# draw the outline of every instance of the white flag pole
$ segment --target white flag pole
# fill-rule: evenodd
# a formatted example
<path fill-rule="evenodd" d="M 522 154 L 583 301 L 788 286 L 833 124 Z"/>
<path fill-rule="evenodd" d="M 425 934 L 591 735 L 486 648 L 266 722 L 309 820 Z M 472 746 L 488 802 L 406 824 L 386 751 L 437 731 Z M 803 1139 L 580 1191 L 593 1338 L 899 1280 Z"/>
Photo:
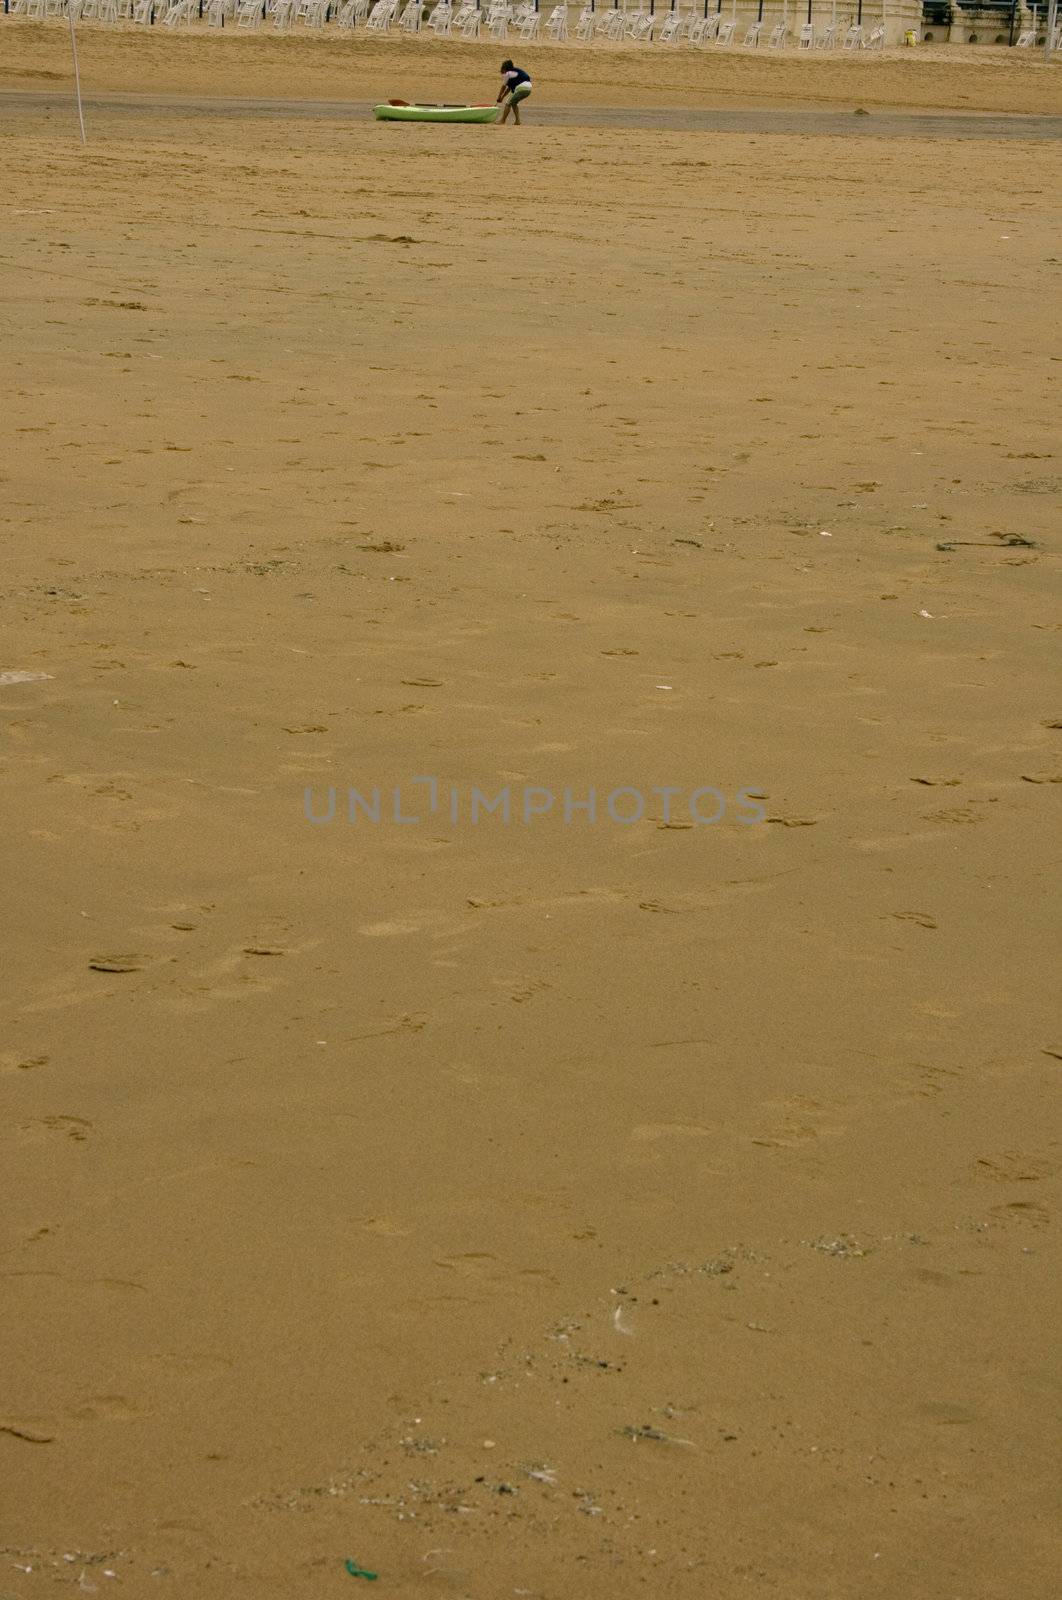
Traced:
<path fill-rule="evenodd" d="M 73 12 L 68 0 L 68 18 L 69 22 L 77 104 L 81 141 L 83 145 L 87 144 L 83 113 L 76 41 L 76 35 Z"/>

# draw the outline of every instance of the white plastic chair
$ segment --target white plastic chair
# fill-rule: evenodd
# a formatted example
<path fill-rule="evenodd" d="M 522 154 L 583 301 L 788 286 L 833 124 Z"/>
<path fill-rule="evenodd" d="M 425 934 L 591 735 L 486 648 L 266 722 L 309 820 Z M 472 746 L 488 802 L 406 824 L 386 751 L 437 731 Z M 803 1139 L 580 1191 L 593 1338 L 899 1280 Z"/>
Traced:
<path fill-rule="evenodd" d="M 637 12 L 632 15 L 628 27 L 629 37 L 636 42 L 652 43 L 657 19 L 654 15 L 648 12 Z"/>
<path fill-rule="evenodd" d="M 521 41 L 530 42 L 538 38 L 540 29 L 540 17 L 530 0 L 525 0 L 525 3 L 517 7 L 513 19 L 514 25 L 518 30 Z"/>
<path fill-rule="evenodd" d="M 658 42 L 662 44 L 670 44 L 677 43 L 681 37 L 685 26 L 685 22 L 678 10 L 671 10 L 666 17 L 660 32 Z"/>
<path fill-rule="evenodd" d="M 728 47 L 732 45 L 737 25 L 736 21 L 731 18 L 719 24 L 716 35 L 716 42 L 721 47 Z"/>
<path fill-rule="evenodd" d="M 863 28 L 858 25 L 851 25 L 844 36 L 843 51 L 859 50 L 863 44 Z"/>
<path fill-rule="evenodd" d="M 756 21 L 749 25 L 743 41 L 744 47 L 758 47 L 759 42 L 763 27 L 762 21 Z"/>
<path fill-rule="evenodd" d="M 864 47 L 868 49 L 878 48 L 884 50 L 885 31 L 884 27 L 880 25 L 874 28 L 866 40 Z"/>
<path fill-rule="evenodd" d="M 768 49 L 781 49 L 785 47 L 789 31 L 787 23 L 779 22 L 772 30 L 768 42 Z"/>
<path fill-rule="evenodd" d="M 619 42 L 624 36 L 627 30 L 627 13 L 615 8 L 607 13 L 604 21 L 599 24 L 599 30 L 602 35 L 611 42 Z"/>
<path fill-rule="evenodd" d="M 398 0 L 376 0 L 368 16 L 366 26 L 369 31 L 388 32 L 398 8 Z"/>
<path fill-rule="evenodd" d="M 450 38 L 452 33 L 453 13 L 450 0 L 440 0 L 430 14 L 427 26 L 439 38 Z"/>
<path fill-rule="evenodd" d="M 191 26 L 194 21 L 198 20 L 198 7 L 197 0 L 176 0 L 176 4 L 171 5 L 163 20 L 166 27 L 175 28 L 181 25 Z M 87 11 L 88 5 L 94 3 L 94 0 L 85 0 L 84 15 Z"/>
<path fill-rule="evenodd" d="M 837 30 L 835 24 L 828 24 L 815 38 L 815 48 L 822 50 L 831 50 L 835 48 L 837 40 Z"/>
<path fill-rule="evenodd" d="M 409 33 L 419 32 L 421 23 L 421 0 L 408 0 L 399 20 L 399 26 L 402 31 Z"/>
<path fill-rule="evenodd" d="M 814 39 L 814 29 L 813 24 L 805 23 L 800 28 L 798 39 L 798 49 L 805 50 L 812 50 Z"/>
<path fill-rule="evenodd" d="M 481 13 L 474 4 L 464 3 L 454 19 L 454 23 L 464 39 L 478 39 L 480 35 Z"/>
<path fill-rule="evenodd" d="M 506 0 L 494 0 L 487 11 L 487 29 L 490 37 L 499 42 L 507 40 L 509 24 L 512 18 L 511 8 Z"/>

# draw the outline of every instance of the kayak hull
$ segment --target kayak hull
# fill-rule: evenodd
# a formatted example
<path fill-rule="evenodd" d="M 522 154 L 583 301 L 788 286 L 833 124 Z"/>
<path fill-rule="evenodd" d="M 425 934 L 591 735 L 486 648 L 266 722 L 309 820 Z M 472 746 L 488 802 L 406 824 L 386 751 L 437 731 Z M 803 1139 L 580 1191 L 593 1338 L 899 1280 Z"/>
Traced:
<path fill-rule="evenodd" d="M 415 104 L 400 106 L 382 104 L 374 107 L 374 117 L 378 120 L 413 122 L 471 123 L 486 124 L 495 122 L 500 114 L 501 107 L 497 104 L 483 105 L 421 105 Z"/>

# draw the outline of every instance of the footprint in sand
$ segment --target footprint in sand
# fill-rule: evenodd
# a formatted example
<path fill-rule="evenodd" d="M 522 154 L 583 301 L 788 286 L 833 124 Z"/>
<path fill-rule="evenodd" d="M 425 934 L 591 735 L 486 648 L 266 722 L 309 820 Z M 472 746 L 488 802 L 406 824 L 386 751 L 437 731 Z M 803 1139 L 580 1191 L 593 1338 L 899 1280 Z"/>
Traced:
<path fill-rule="evenodd" d="M 820 1103 L 810 1097 L 798 1096 L 794 1098 L 765 1102 L 766 1109 L 778 1111 L 778 1121 L 750 1140 L 754 1145 L 770 1148 L 796 1148 L 816 1140 L 822 1136 L 840 1136 L 845 1130 L 842 1124 L 828 1124 L 823 1120 L 825 1113 Z"/>
<path fill-rule="evenodd" d="M 461 924 L 444 916 L 440 911 L 411 912 L 404 916 L 360 925 L 357 932 L 367 937 L 388 937 L 407 936 L 432 930 L 437 936 L 461 931 Z"/>
<path fill-rule="evenodd" d="M 705 1126 L 676 1123 L 650 1123 L 637 1125 L 631 1129 L 630 1138 L 643 1142 L 653 1142 L 666 1138 L 689 1138 L 698 1139 L 710 1136 L 713 1130 Z"/>
<path fill-rule="evenodd" d="M 51 1115 L 22 1125 L 19 1129 L 25 1143 L 41 1143 L 54 1136 L 64 1136 L 75 1142 L 85 1142 L 93 1128 L 93 1124 L 85 1119 L 74 1116 L 58 1115 Z"/>
<path fill-rule="evenodd" d="M 35 1070 L 48 1064 L 51 1057 L 45 1054 L 35 1054 L 28 1052 L 22 1052 L 2 1051 L 0 1055 L 0 1073 Z"/>
<path fill-rule="evenodd" d="M 1036 1201 L 1015 1201 L 990 1208 L 989 1215 L 999 1222 L 1019 1224 L 1039 1229 L 1047 1226 L 1051 1220 L 1051 1214 L 1046 1207 Z"/>
<path fill-rule="evenodd" d="M 491 1266 L 497 1263 L 498 1258 L 493 1254 L 482 1252 L 469 1252 L 464 1254 L 443 1258 L 436 1258 L 433 1263 L 436 1267 L 440 1267 L 455 1271 L 461 1276 L 479 1278 L 490 1274 Z"/>
<path fill-rule="evenodd" d="M 54 1442 L 56 1436 L 51 1427 L 38 1417 L 26 1418 L 7 1415 L 0 1418 L 0 1434 L 30 1445 L 45 1445 Z"/>
<path fill-rule="evenodd" d="M 76 1421 L 108 1421 L 131 1422 L 136 1420 L 140 1414 L 138 1408 L 121 1396 L 116 1395 L 90 1396 L 82 1403 L 67 1409 L 67 1415 Z"/>
<path fill-rule="evenodd" d="M 374 1217 L 361 1220 L 360 1225 L 364 1231 L 387 1238 L 401 1238 L 408 1237 L 413 1233 L 413 1229 L 390 1217 Z"/>

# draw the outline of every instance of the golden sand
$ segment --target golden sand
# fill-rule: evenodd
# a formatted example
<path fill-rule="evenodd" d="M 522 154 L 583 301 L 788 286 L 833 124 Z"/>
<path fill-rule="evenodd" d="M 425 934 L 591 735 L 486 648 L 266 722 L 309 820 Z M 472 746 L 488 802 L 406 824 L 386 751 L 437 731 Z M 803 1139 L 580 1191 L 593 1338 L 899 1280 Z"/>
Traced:
<path fill-rule="evenodd" d="M 90 1593 L 220 1600 L 349 1596 L 697 1600 L 993 1600 L 1050 1593 L 1058 1147 L 1046 1112 L 1062 1049 L 1049 1002 L 1053 921 L 1046 895 L 1059 787 L 1057 360 L 1042 332 L 1059 269 L 1057 143 L 561 129 L 386 128 L 364 120 L 94 109 L 82 154 L 68 107 L 3 105 L 4 623 L 0 672 L 48 675 L 4 684 L 3 1253 L 1 1594 Z M 325 97 L 478 90 L 492 59 L 455 47 L 141 37 L 84 29 L 87 90 Z M 627 58 L 605 86 L 573 50 L 531 103 L 701 104 L 703 97 L 946 106 L 1045 111 L 1049 79 L 1026 64 L 686 62 Z M 63 31 L 3 27 L 1 88 L 64 82 Z M 598 790 L 600 816 L 468 817 L 470 793 Z M 698 786 L 760 789 L 768 821 L 692 826 L 686 798 Z M 309 824 L 330 787 L 382 790 L 380 822 Z M 613 823 L 603 797 L 623 785 L 647 795 L 643 821 Z"/>

